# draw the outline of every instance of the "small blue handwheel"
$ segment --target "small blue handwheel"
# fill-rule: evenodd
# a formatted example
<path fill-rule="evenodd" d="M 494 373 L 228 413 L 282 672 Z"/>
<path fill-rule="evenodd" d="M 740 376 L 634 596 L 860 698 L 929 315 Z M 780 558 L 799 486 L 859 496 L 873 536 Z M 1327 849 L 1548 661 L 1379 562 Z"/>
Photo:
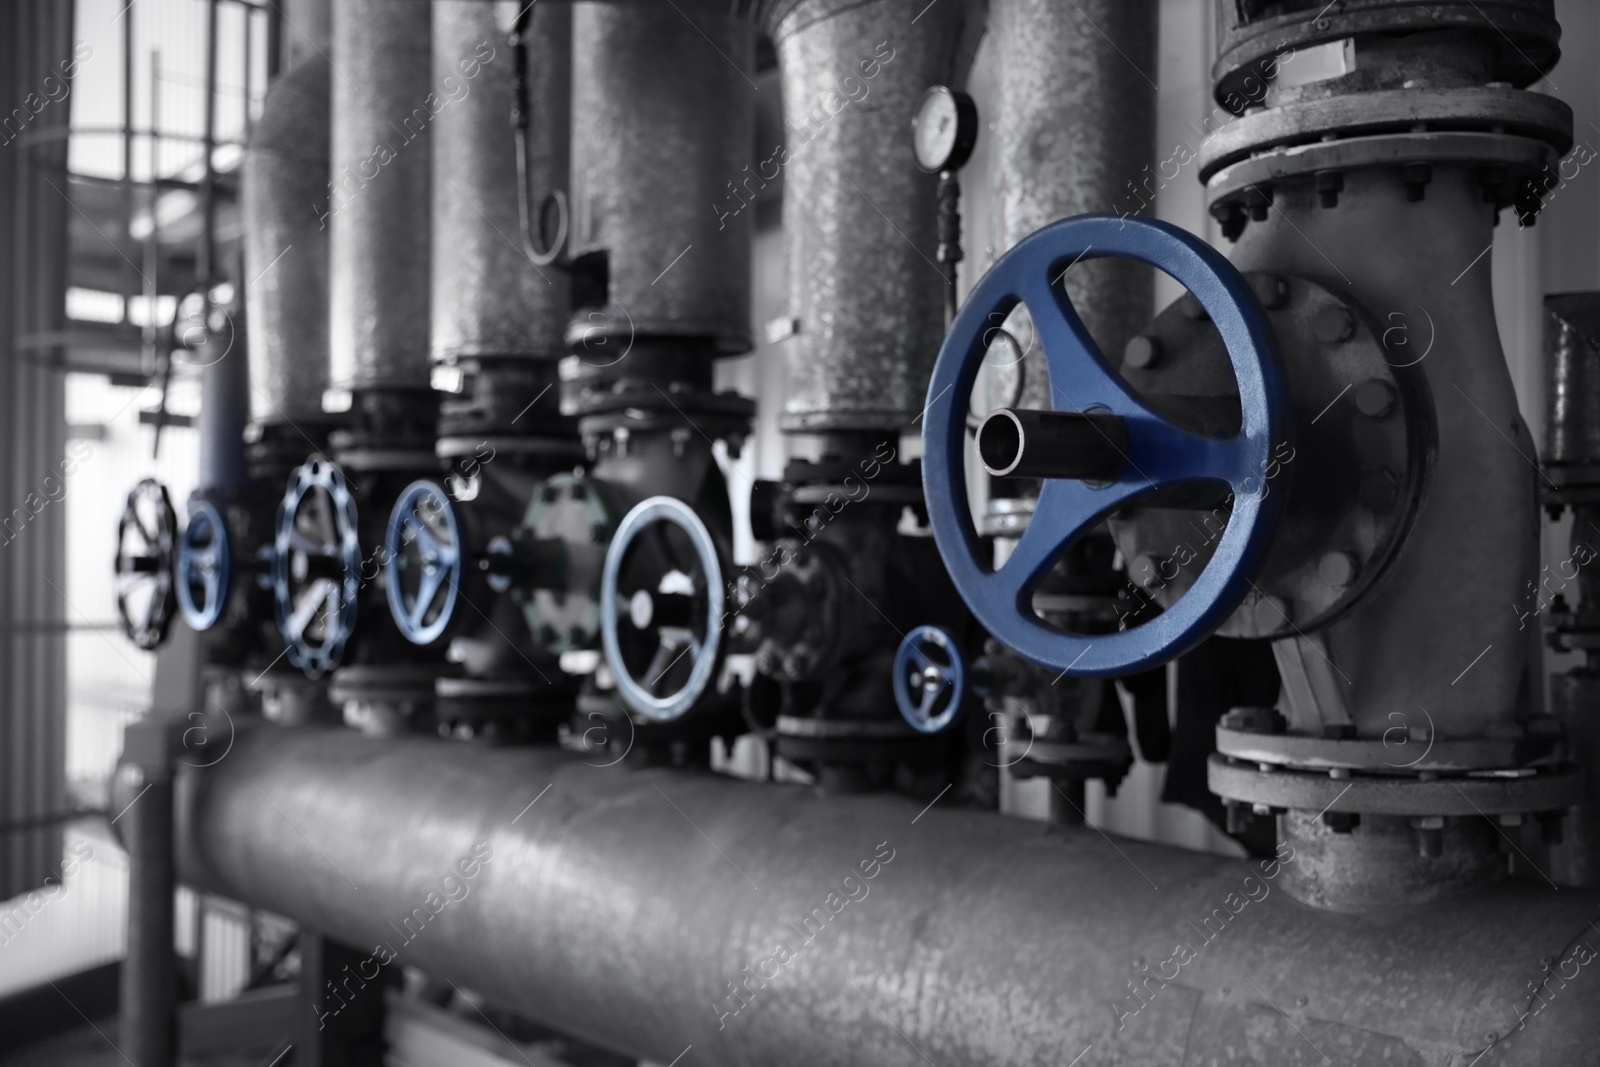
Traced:
<path fill-rule="evenodd" d="M 900 643 L 894 662 L 893 690 L 897 706 L 906 722 L 920 732 L 930 734 L 942 732 L 955 720 L 963 704 L 969 680 L 969 666 L 966 655 L 951 635 L 939 627 L 926 625 L 913 629 Z"/>
<path fill-rule="evenodd" d="M 226 607 L 232 586 L 233 566 L 230 531 L 225 517 L 219 509 L 208 501 L 191 500 L 189 520 L 180 538 L 177 555 L 177 595 L 180 611 L 189 626 L 198 631 L 206 631 L 217 625 Z"/>
<path fill-rule="evenodd" d="M 402 635 L 414 644 L 427 645 L 439 640 L 454 621 L 462 594 L 461 583 L 465 562 L 465 547 L 462 523 L 445 488 L 434 482 L 420 479 L 405 488 L 391 512 L 385 543 L 385 585 L 390 611 Z"/>
<path fill-rule="evenodd" d="M 1116 676 L 1161 664 L 1189 650 L 1216 629 L 1239 604 L 1259 570 L 1287 495 L 1270 477 L 1272 449 L 1289 437 L 1290 409 L 1287 385 L 1269 320 L 1240 272 L 1201 239 L 1164 222 L 1088 214 L 1048 225 L 1026 238 L 1001 258 L 975 286 L 946 336 L 930 382 L 924 422 L 924 484 L 932 529 L 945 564 L 965 601 L 990 633 L 1027 659 L 1053 670 L 1084 676 Z M 1240 431 L 1232 437 L 1206 437 L 1173 423 L 1136 395 L 1099 350 L 1066 295 L 1060 276 L 1076 261 L 1101 257 L 1131 258 L 1162 270 L 1187 288 L 1218 329 L 1235 373 L 1241 410 Z M 1212 558 L 1189 590 L 1152 621 L 1111 634 L 1074 634 L 1046 623 L 1033 608 L 1033 594 L 1069 545 L 1115 511 L 1164 490 L 1198 491 L 1229 517 Z M 1017 412 L 1002 428 L 1019 447 L 1026 429 L 1072 423 L 1080 450 L 1058 450 L 1035 476 L 1044 478 L 1034 514 L 1007 561 L 996 570 L 974 527 L 966 483 L 967 421 L 970 398 L 991 328 L 1020 304 L 1031 315 L 1047 366 L 1053 412 Z"/>
<path fill-rule="evenodd" d="M 646 717 L 662 721 L 676 719 L 694 708 L 715 680 L 721 660 L 724 594 L 722 553 L 710 532 L 691 506 L 673 497 L 659 496 L 642 501 L 624 516 L 609 546 L 603 566 L 600 596 L 602 647 L 619 696 L 630 709 Z"/>
<path fill-rule="evenodd" d="M 339 467 L 316 454 L 294 472 L 278 513 L 271 566 L 276 619 L 290 662 L 313 676 L 337 666 L 355 629 L 361 565 L 355 502 Z"/>

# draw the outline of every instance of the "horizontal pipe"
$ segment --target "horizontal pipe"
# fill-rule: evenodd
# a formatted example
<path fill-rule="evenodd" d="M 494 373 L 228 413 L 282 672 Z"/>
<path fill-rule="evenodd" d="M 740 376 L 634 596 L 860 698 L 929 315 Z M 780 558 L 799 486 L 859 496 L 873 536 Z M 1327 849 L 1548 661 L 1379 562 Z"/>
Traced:
<path fill-rule="evenodd" d="M 292 918 L 385 962 L 422 967 L 560 1030 L 641 1058 L 668 1063 L 692 1044 L 695 1064 L 1053 1065 L 1084 1064 L 1323 1063 L 1313 1046 L 1339 1063 L 1465 1063 L 1495 1043 L 1481 1064 L 1576 1063 L 1600 1046 L 1600 970 L 1572 960 L 1585 942 L 1597 942 L 1587 897 L 1524 881 L 1373 918 L 1313 911 L 1277 889 L 1286 864 L 1248 863 L 979 812 L 885 796 L 822 796 L 808 789 L 657 769 L 591 766 L 558 749 L 500 748 L 240 723 L 230 754 L 206 768 L 182 767 L 177 802 L 180 874 L 188 883 Z"/>
<path fill-rule="evenodd" d="M 989 475 L 1023 478 L 1064 478 L 1091 481 L 1110 481 L 1119 476 L 1126 464 L 1127 436 L 1123 418 L 1112 414 L 1000 409 L 989 414 L 979 426 L 976 437 L 980 458 Z"/>

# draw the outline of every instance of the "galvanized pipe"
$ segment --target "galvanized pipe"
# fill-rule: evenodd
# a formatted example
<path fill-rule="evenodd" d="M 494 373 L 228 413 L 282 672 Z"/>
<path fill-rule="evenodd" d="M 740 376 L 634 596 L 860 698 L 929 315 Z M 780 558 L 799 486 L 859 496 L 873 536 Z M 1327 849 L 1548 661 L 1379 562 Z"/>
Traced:
<path fill-rule="evenodd" d="M 713 5 L 576 4 L 573 14 L 573 113 L 583 117 L 572 132 L 572 249 L 589 290 L 572 321 L 568 341 L 592 346 L 612 337 L 619 352 L 635 337 L 705 339 L 708 355 L 741 353 L 750 349 L 750 273 L 753 212 L 729 213 L 716 210 L 751 162 L 754 127 L 753 29 L 747 20 L 716 12 Z"/>
<path fill-rule="evenodd" d="M 253 341 L 249 348 L 250 417 L 255 424 L 313 425 L 324 421 L 321 402 L 328 376 L 328 230 L 325 215 L 329 191 L 330 71 L 326 59 L 314 54 L 278 79 L 268 92 L 261 116 L 253 130 L 243 164 L 246 300 Z"/>
<path fill-rule="evenodd" d="M 776 6 L 765 23 L 779 53 L 787 135 L 782 148 L 763 152 L 757 182 L 784 174 L 783 220 L 792 310 L 799 333 L 786 344 L 787 398 L 779 423 L 788 432 L 899 431 L 921 412 L 928 377 L 943 336 L 943 274 L 934 261 L 938 245 L 936 179 L 918 170 L 911 147 L 910 122 L 917 99 L 929 86 L 961 79 L 968 6 L 954 1 L 931 6 L 914 0 L 805 0 Z"/>
<path fill-rule="evenodd" d="M 332 185 L 324 199 L 332 236 L 332 266 L 329 386 L 341 390 L 428 389 L 430 382 L 429 343 L 431 144 L 435 116 L 452 105 L 432 78 L 431 3 L 384 0 L 335 0 L 333 12 L 333 62 L 338 72 L 333 81 Z"/>
<path fill-rule="evenodd" d="M 991 0 L 989 26 L 996 81 L 994 172 L 996 223 L 1001 253 L 1049 222 L 1088 212 L 1152 213 L 1153 188 L 1172 177 L 1153 175 L 1156 119 L 1157 0 Z M 1153 312 L 1153 271 L 1128 259 L 1098 258 L 1073 267 L 1065 276 L 1066 291 L 1085 326 L 1114 362 Z M 1053 408 L 1042 356 L 1036 343 L 1027 355 L 1024 407 Z"/>
<path fill-rule="evenodd" d="M 371 952 L 376 963 L 414 964 L 564 1031 L 641 1058 L 667 1063 L 692 1044 L 696 1064 L 1053 1065 L 1088 1052 L 1084 1063 L 1322 1062 L 1314 1047 L 1344 1063 L 1464 1063 L 1496 1044 L 1483 1063 L 1577 1063 L 1600 1043 L 1600 971 L 1568 960 L 1593 934 L 1588 899 L 1521 882 L 1375 918 L 1311 911 L 1277 890 L 1298 856 L 1268 867 L 1125 840 L 887 796 L 842 798 L 712 775 L 591 767 L 564 753 L 245 724 L 228 757 L 205 769 L 185 767 L 177 790 L 181 873 L 188 883 L 276 912 Z"/>
<path fill-rule="evenodd" d="M 434 122 L 433 187 L 432 356 L 435 361 L 562 356 L 568 308 L 567 274 L 553 266 L 537 267 L 521 249 L 515 147 L 510 121 L 514 88 L 514 60 L 506 38 L 513 18 L 525 4 L 471 0 L 434 0 L 433 64 L 436 89 L 447 102 Z M 571 55 L 571 7 L 543 3 L 534 9 L 527 51 L 532 115 L 528 130 L 528 182 L 535 211 L 546 194 L 566 192 L 569 182 Z"/>

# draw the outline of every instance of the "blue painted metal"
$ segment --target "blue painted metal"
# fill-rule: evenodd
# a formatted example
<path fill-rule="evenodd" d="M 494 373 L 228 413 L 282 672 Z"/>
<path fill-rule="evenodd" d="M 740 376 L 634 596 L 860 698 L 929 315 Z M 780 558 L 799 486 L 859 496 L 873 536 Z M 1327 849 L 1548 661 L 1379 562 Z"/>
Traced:
<path fill-rule="evenodd" d="M 898 648 L 893 667 L 893 690 L 897 706 L 906 722 L 920 732 L 930 734 L 942 732 L 955 721 L 966 696 L 970 671 L 966 654 L 952 636 L 938 626 L 924 625 L 914 629 L 904 637 Z"/>
<path fill-rule="evenodd" d="M 429 480 L 418 480 L 405 488 L 392 510 L 385 541 L 385 581 L 389 607 L 400 633 L 414 644 L 427 645 L 441 639 L 453 621 L 462 595 L 460 586 L 466 562 L 461 523 L 452 502 L 443 487 Z M 421 571 L 415 590 L 406 590 L 406 571 L 416 565 Z M 436 524 L 426 521 L 430 515 Z M 437 614 L 429 614 L 437 606 Z"/>
<path fill-rule="evenodd" d="M 638 503 L 620 522 L 604 560 L 600 594 L 602 647 L 619 696 L 630 709 L 657 722 L 675 720 L 693 709 L 714 683 L 721 660 L 724 591 L 722 558 L 713 536 L 693 508 L 674 497 L 656 496 Z M 704 612 L 696 618 L 700 631 L 676 632 L 659 626 L 660 640 L 655 656 L 637 677 L 625 658 L 619 631 L 625 611 L 620 586 L 625 559 L 635 544 L 648 537 L 656 541 L 653 550 L 664 554 L 665 541 L 653 527 L 659 524 L 677 526 L 685 535 L 694 558 L 678 560 L 663 555 L 658 566 L 671 570 L 695 571 L 690 577 L 696 587 L 696 597 Z M 664 695 L 655 692 L 675 661 L 686 656 L 691 666 L 688 678 L 678 690 Z"/>
<path fill-rule="evenodd" d="M 225 517 L 215 505 L 203 500 L 191 500 L 189 520 L 180 538 L 177 556 L 177 598 L 183 618 L 191 628 L 203 632 L 218 625 L 232 591 L 233 569 L 231 534 Z"/>
<path fill-rule="evenodd" d="M 1273 448 L 1291 435 L 1289 392 L 1269 321 L 1240 272 L 1201 239 L 1165 222 L 1087 214 L 1051 224 L 1030 235 L 999 260 L 974 288 L 949 331 L 934 368 L 924 418 L 924 483 L 933 533 L 952 578 L 972 611 L 992 634 L 1021 655 L 1050 669 L 1083 676 L 1118 676 L 1166 662 L 1195 646 L 1221 624 L 1250 589 L 1284 505 L 1283 486 L 1267 478 Z M 1114 482 L 1044 481 L 1033 517 L 1006 564 L 995 570 L 974 527 L 966 486 L 968 404 L 991 328 L 1020 303 L 1028 308 L 1042 346 L 1057 411 L 1107 410 L 1124 418 L 1128 435 L 1127 466 Z M 1073 262 L 1106 256 L 1136 259 L 1164 271 L 1185 286 L 1213 320 L 1226 346 L 1239 388 L 1243 427 L 1235 438 L 1208 438 L 1175 426 L 1140 400 L 1098 349 L 1067 298 L 1059 277 Z M 1233 511 L 1212 558 L 1187 593 L 1155 619 L 1116 634 L 1065 634 L 1037 617 L 1030 604 L 1033 591 L 1072 542 L 1117 509 L 1135 504 L 1156 489 L 1183 483 L 1210 483 L 1228 488 Z"/>
<path fill-rule="evenodd" d="M 314 456 L 295 471 L 279 509 L 271 565 L 276 620 L 291 663 L 314 675 L 337 666 L 356 627 L 361 562 L 355 501 L 338 466 L 320 456 Z M 338 578 L 314 578 L 299 591 L 307 594 L 297 600 L 293 583 L 305 583 L 308 578 L 294 570 L 307 555 L 334 556 L 339 566 Z M 316 538 L 296 524 L 303 506 L 327 509 L 318 518 Z M 323 620 L 320 635 L 314 638 L 308 633 L 318 618 Z"/>

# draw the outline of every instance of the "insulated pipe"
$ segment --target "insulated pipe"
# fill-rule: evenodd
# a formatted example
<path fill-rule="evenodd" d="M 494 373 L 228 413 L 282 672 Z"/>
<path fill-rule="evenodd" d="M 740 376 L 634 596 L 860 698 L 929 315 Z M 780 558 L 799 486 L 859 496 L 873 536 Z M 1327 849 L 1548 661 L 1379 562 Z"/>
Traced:
<path fill-rule="evenodd" d="M 996 221 L 1001 253 L 1049 222 L 1092 211 L 1149 214 L 1156 121 L 1156 0 L 991 0 L 989 28 L 996 75 L 995 148 Z M 1128 259 L 1101 258 L 1083 262 L 1066 273 L 1065 283 L 1072 305 L 1113 364 L 1153 312 L 1153 271 Z M 1062 402 L 1051 398 L 1043 358 L 1035 342 L 1027 358 L 1021 407 L 1052 408 Z"/>
<path fill-rule="evenodd" d="M 569 343 L 595 346 L 614 338 L 617 352 L 636 338 L 704 339 L 710 354 L 736 354 L 750 350 L 751 252 L 754 213 L 718 210 L 750 164 L 754 131 L 753 30 L 748 20 L 717 12 L 714 5 L 634 5 L 584 2 L 574 5 L 572 112 L 583 117 L 574 127 L 572 148 L 571 245 L 579 273 Z"/>
<path fill-rule="evenodd" d="M 432 356 L 434 360 L 561 357 L 568 310 L 567 273 L 551 265 L 536 266 L 521 248 L 515 146 L 510 121 L 514 90 L 514 58 L 506 37 L 522 4 L 473 0 L 435 0 L 432 60 L 436 89 L 448 102 L 434 121 L 433 187 Z M 571 7 L 541 3 L 532 13 L 528 60 L 531 119 L 528 129 L 528 184 L 534 212 L 549 193 L 566 193 L 568 185 L 571 70 Z"/>
<path fill-rule="evenodd" d="M 792 308 L 799 332 L 787 345 L 787 398 L 779 424 L 789 432 L 898 431 L 911 424 L 922 409 L 926 384 L 943 336 L 943 274 L 934 261 L 938 245 L 936 179 L 918 170 L 911 146 L 910 123 L 919 96 L 929 87 L 963 79 L 968 5 L 957 1 L 931 5 L 915 0 L 803 0 L 777 4 L 765 22 L 779 53 L 787 143 L 774 151 L 764 146 L 757 181 L 784 173 L 783 220 Z"/>
<path fill-rule="evenodd" d="M 247 317 L 253 336 L 249 347 L 250 417 L 257 424 L 309 425 L 325 422 L 321 404 L 328 377 L 328 310 L 329 84 L 330 72 L 326 58 L 313 54 L 273 83 L 252 134 L 243 163 L 243 199 Z"/>
<path fill-rule="evenodd" d="M 332 281 L 329 386 L 338 390 L 427 389 L 430 383 L 429 344 L 431 137 L 435 118 L 452 104 L 443 86 L 432 83 L 431 3 L 387 0 L 335 0 L 333 12 L 333 61 L 338 72 L 333 83 L 332 184 L 325 198 L 332 236 Z"/>
<path fill-rule="evenodd" d="M 201 369 L 201 408 L 199 418 L 199 476 L 196 486 L 197 490 L 242 491 L 250 482 L 244 439 L 244 429 L 250 413 L 250 370 L 245 349 L 247 341 L 243 322 L 232 322 L 228 330 L 209 340 L 201 358 L 211 361 Z"/>
<path fill-rule="evenodd" d="M 714 775 L 592 767 L 559 750 L 484 747 L 422 739 L 371 740 L 345 730 L 289 729 L 242 723 L 229 756 L 206 768 L 183 767 L 177 797 L 180 872 L 187 883 L 277 913 L 372 953 L 374 964 L 417 965 L 560 1030 L 637 1057 L 667 1063 L 692 1043 L 696 1064 L 1006 1065 L 1245 1063 L 1444 1063 L 1511 1064 L 1581 1063 L 1600 1043 L 1600 970 L 1592 966 L 1591 900 L 1522 882 L 1370 918 L 1312 911 L 1277 890 L 1298 856 L 1264 866 L 999 816 L 883 796 L 841 798 Z"/>

